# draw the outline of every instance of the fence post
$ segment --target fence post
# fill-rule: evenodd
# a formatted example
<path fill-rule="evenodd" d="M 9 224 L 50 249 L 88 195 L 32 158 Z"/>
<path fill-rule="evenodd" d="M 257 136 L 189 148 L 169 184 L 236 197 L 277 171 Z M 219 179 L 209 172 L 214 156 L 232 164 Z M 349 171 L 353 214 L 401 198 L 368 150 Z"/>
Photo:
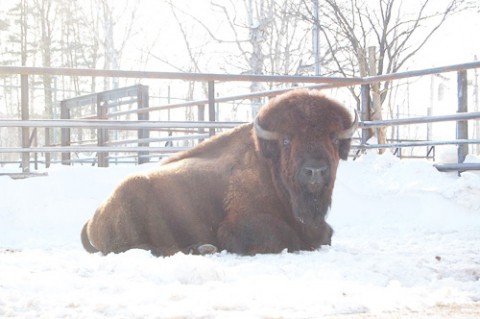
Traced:
<path fill-rule="evenodd" d="M 61 143 L 62 147 L 67 147 L 71 145 L 70 128 L 61 128 Z M 70 118 L 70 111 L 67 105 L 67 101 L 63 100 L 60 103 L 60 118 L 63 120 L 69 120 Z M 70 152 L 62 152 L 61 155 L 61 159 L 62 165 L 71 165 L 71 156 Z"/>
<path fill-rule="evenodd" d="M 51 133 L 51 129 L 49 128 L 45 128 L 45 146 L 50 146 L 51 136 L 50 131 Z M 51 163 L 51 153 L 47 152 L 45 154 L 45 167 L 48 168 L 50 167 Z"/>
<path fill-rule="evenodd" d="M 209 115 L 209 121 L 211 122 L 215 122 L 215 98 L 214 81 L 208 81 L 208 91 Z M 210 137 L 214 135 L 215 135 L 215 128 L 211 128 L 210 127 L 209 132 Z"/>
<path fill-rule="evenodd" d="M 102 104 L 102 100 L 103 94 L 97 94 L 97 119 L 107 119 L 107 107 Z M 97 129 L 97 145 L 100 147 L 104 147 L 108 141 L 108 129 Z M 108 167 L 108 152 L 99 151 L 97 154 L 97 159 L 98 167 Z"/>
<path fill-rule="evenodd" d="M 37 128 L 33 128 L 31 136 L 29 137 L 29 141 L 28 146 L 31 147 L 33 143 L 34 146 L 38 146 L 37 132 Z M 34 169 L 37 170 L 38 170 L 38 154 L 36 151 L 34 154 Z"/>
<path fill-rule="evenodd" d="M 205 105 L 203 104 L 201 104 L 197 106 L 198 110 L 198 121 L 201 122 L 205 121 Z M 206 133 L 205 132 L 204 128 L 200 128 L 198 131 L 199 135 L 200 134 Z M 203 137 L 198 140 L 198 143 L 200 143 L 204 141 Z"/>
<path fill-rule="evenodd" d="M 462 113 L 468 111 L 468 89 L 467 74 L 465 70 L 457 72 L 457 86 L 458 102 L 458 106 L 457 113 Z M 468 139 L 468 121 L 457 121 L 457 139 Z M 457 149 L 458 163 L 463 163 L 468 153 L 468 144 L 458 144 Z"/>
<path fill-rule="evenodd" d="M 149 107 L 149 87 L 147 86 L 139 85 L 137 91 L 137 105 L 139 110 Z M 143 128 L 137 131 L 137 136 L 139 140 L 138 146 L 149 147 L 149 141 L 141 141 L 141 139 L 148 139 L 150 135 L 150 130 Z M 138 152 L 138 161 L 137 159 L 138 164 L 149 162 L 148 152 Z M 149 112 L 143 112 L 141 113 L 137 113 L 137 120 L 149 120 Z"/>
<path fill-rule="evenodd" d="M 20 75 L 21 87 L 21 120 L 29 120 L 29 98 L 28 89 L 29 91 L 28 82 L 28 75 Z M 22 153 L 22 172 L 26 174 L 30 173 L 30 152 L 25 152 L 27 153 Z M 21 130 L 22 134 L 22 148 L 29 148 L 29 128 L 24 126 Z"/>
<path fill-rule="evenodd" d="M 361 85 L 361 121 L 368 121 L 371 119 L 370 116 L 370 107 L 371 103 L 370 98 L 370 86 L 367 84 L 363 84 L 365 85 Z M 369 139 L 371 138 L 372 134 L 371 130 L 368 128 L 363 128 L 362 131 L 362 138 L 361 142 L 362 144 L 366 144 Z"/>

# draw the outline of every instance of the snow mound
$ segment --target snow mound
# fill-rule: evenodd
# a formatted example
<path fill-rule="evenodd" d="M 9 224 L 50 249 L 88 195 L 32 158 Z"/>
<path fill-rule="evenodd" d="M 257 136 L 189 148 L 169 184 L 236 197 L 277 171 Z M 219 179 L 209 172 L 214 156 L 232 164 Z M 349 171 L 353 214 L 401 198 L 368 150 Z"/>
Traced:
<path fill-rule="evenodd" d="M 131 167 L 114 167 L 106 169 L 90 167 L 52 167 L 47 176 L 21 180 L 0 176 L 0 317 L 27 318 L 341 318 L 427 317 L 444 318 L 478 318 L 480 312 L 480 173 L 467 171 L 461 175 L 437 172 L 430 162 L 418 160 L 401 160 L 389 154 L 380 155 L 368 154 L 355 161 L 342 162 L 339 168 L 332 206 L 328 219 L 335 231 L 332 245 L 313 252 L 288 253 L 244 257 L 222 252 L 209 256 L 193 256 L 180 253 L 170 257 L 156 258 L 144 251 L 134 250 L 122 254 L 103 256 L 84 252 L 79 241 L 80 229 L 101 202 L 128 173 L 153 168 L 153 164 Z"/>

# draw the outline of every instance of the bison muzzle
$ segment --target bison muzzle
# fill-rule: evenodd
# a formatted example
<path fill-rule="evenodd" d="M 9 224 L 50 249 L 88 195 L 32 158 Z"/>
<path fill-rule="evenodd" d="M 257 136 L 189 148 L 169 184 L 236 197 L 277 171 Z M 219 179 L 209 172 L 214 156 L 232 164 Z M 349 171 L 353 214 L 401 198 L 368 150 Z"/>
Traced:
<path fill-rule="evenodd" d="M 313 250 L 331 243 L 332 229 L 325 220 L 331 201 L 339 159 L 347 160 L 353 134 L 358 126 L 358 115 L 353 120 L 347 109 L 317 91 L 303 89 L 289 92 L 271 99 L 261 110 L 253 123 L 246 124 L 212 138 L 189 150 L 172 156 L 151 171 L 130 176 L 120 184 L 84 226 L 81 238 L 85 249 L 90 252 L 117 253 L 136 248 L 151 250 L 154 255 L 165 256 L 179 252 L 204 254 L 220 250 L 246 255 L 261 253 L 277 253 L 283 251 Z"/>

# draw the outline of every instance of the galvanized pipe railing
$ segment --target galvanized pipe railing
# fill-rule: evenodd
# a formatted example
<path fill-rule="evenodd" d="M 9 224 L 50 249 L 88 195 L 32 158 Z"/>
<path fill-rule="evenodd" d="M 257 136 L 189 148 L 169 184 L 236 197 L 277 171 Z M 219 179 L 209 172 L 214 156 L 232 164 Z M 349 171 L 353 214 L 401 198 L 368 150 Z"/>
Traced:
<path fill-rule="evenodd" d="M 62 153 L 69 152 L 67 153 L 78 152 L 103 152 L 107 153 L 112 152 L 120 153 L 139 152 L 171 153 L 186 150 L 190 148 L 186 147 L 158 147 L 154 146 L 142 147 L 136 146 L 132 147 L 104 146 L 66 146 L 56 147 L 44 146 L 42 147 L 30 147 L 26 148 L 14 147 L 4 147 L 0 148 L 0 153 L 30 153 L 28 152 L 37 153 Z"/>
<path fill-rule="evenodd" d="M 137 130 L 143 128 L 153 130 L 157 129 L 180 128 L 209 129 L 232 128 L 244 123 L 246 122 L 209 122 L 203 121 L 199 122 L 177 121 L 132 120 L 130 121 L 124 120 L 51 120 L 12 120 L 0 120 L 0 127 L 28 127 L 61 128 L 74 128 L 105 129 L 128 130 Z"/>
<path fill-rule="evenodd" d="M 333 84 L 336 86 L 347 86 L 354 85 L 369 84 L 400 79 L 441 73 L 467 70 L 476 68 L 480 68 L 480 61 L 476 61 L 467 63 L 403 72 L 361 78 L 327 77 L 323 76 L 275 75 L 232 74 L 198 73 L 172 72 L 137 71 L 119 70 L 82 69 L 39 67 L 13 66 L 0 66 L 0 74 L 7 75 L 15 74 L 22 75 L 43 75 L 103 77 L 162 79 L 192 81 L 221 81 L 267 82 Z"/>
<path fill-rule="evenodd" d="M 32 127 L 37 128 L 41 127 L 48 128 L 97 128 L 127 130 L 136 130 L 140 128 L 154 129 L 170 129 L 179 128 L 198 129 L 202 128 L 205 129 L 220 128 L 229 129 L 245 123 L 246 122 L 193 122 L 171 121 L 120 121 L 96 120 L 0 120 L 0 127 Z M 99 147 L 88 145 L 90 146 L 52 147 L 20 148 L 0 148 L 0 153 L 24 153 L 29 151 L 34 152 L 62 152 L 78 152 L 82 151 L 89 152 L 103 151 L 108 152 L 134 152 L 150 150 L 154 152 L 161 151 L 174 151 L 178 148 L 152 147 Z M 369 128 L 401 125 L 420 124 L 437 122 L 458 121 L 473 120 L 480 119 L 480 112 L 472 112 L 428 117 L 419 117 L 378 121 L 364 121 L 359 123 L 359 128 Z M 435 141 L 407 142 L 369 145 L 367 144 L 360 144 L 352 145 L 352 148 L 372 149 L 387 148 L 410 147 L 442 145 L 450 145 L 479 144 L 480 140 L 462 139 L 449 141 Z M 178 139 L 174 138 L 165 137 L 158 140 L 166 141 Z M 195 135 L 191 137 L 193 139 L 208 136 L 204 134 L 202 135 Z M 117 144 L 126 143 L 123 141 Z M 139 141 L 132 141 L 132 143 Z"/>
<path fill-rule="evenodd" d="M 65 68 L 32 67 L 17 66 L 0 66 L 0 74 L 38 75 L 77 76 L 100 77 L 135 78 L 150 79 L 162 79 L 192 81 L 217 81 L 222 82 L 226 81 L 259 82 L 307 83 L 322 83 L 340 85 L 354 85 L 361 82 L 362 78 L 327 77 L 323 76 L 275 75 L 236 74 L 195 73 L 175 72 L 134 71 L 124 70 L 77 69 Z"/>
<path fill-rule="evenodd" d="M 364 121 L 358 124 L 362 128 L 368 128 L 381 127 L 402 125 L 417 124 L 422 124 L 439 122 L 454 121 L 460 121 L 480 119 L 480 112 L 470 112 L 466 113 L 460 113 L 448 115 L 430 116 L 410 118 L 396 119 L 376 121 Z"/>
<path fill-rule="evenodd" d="M 199 129 L 202 128 L 207 129 L 214 128 L 218 129 L 223 128 L 233 128 L 247 122 L 232 122 L 180 121 L 155 121 L 151 120 L 145 121 L 132 120 L 132 121 L 123 120 L 121 121 L 117 120 L 113 121 L 109 120 L 24 120 L 0 119 L 0 127 L 28 127 L 37 128 L 41 127 L 46 128 L 99 128 L 123 130 L 136 130 L 141 128 L 145 128 L 153 130 L 160 129 L 193 128 Z M 480 119 L 480 112 L 470 112 L 466 113 L 461 113 L 446 115 L 418 117 L 377 121 L 362 121 L 358 124 L 360 128 L 370 128 L 390 126 L 416 124 L 421 124 L 439 122 L 473 120 Z"/>
<path fill-rule="evenodd" d="M 432 141 L 410 142 L 393 143 L 383 144 L 356 144 L 358 145 L 353 144 L 352 147 L 354 149 L 371 149 L 394 148 L 414 147 L 429 146 L 452 145 L 480 144 L 480 139 L 469 139 L 465 140 L 460 140 L 438 141 Z"/>
<path fill-rule="evenodd" d="M 195 101 L 165 105 L 154 108 L 148 108 L 131 113 L 147 113 L 154 110 L 164 109 L 191 105 L 208 104 L 211 113 L 214 103 L 280 94 L 291 89 L 282 89 L 274 91 L 268 91 L 229 97 L 215 98 L 214 94 L 214 82 L 231 81 L 266 82 L 305 83 L 314 83 L 309 87 L 325 88 L 362 85 L 362 89 L 373 83 L 396 80 L 406 78 L 455 71 L 459 73 L 459 112 L 464 112 L 465 103 L 464 94 L 465 87 L 460 87 L 466 80 L 466 75 L 464 71 L 475 68 L 480 68 L 480 61 L 467 63 L 441 67 L 361 78 L 352 78 L 309 76 L 241 75 L 213 74 L 205 73 L 159 72 L 112 70 L 30 67 L 0 66 L 0 74 L 16 74 L 21 75 L 22 83 L 21 91 L 22 101 L 22 110 L 28 109 L 28 82 L 25 78 L 29 75 L 60 75 L 67 76 L 112 77 L 180 80 L 189 81 L 207 81 L 209 90 L 208 100 Z M 58 126 L 58 120 L 37 120 L 12 122 L 8 120 L 1 120 L 0 126 L 9 127 L 20 127 L 28 130 L 28 127 L 59 127 L 66 128 L 79 127 L 117 129 L 162 128 L 184 128 L 183 122 L 163 124 L 159 121 L 155 123 L 148 121 L 134 121 L 142 127 L 124 121 L 120 126 L 108 121 L 68 121 L 68 125 L 62 124 Z M 365 134 L 370 127 L 396 125 L 413 124 L 412 119 L 404 119 L 372 122 L 363 118 L 362 127 Z M 224 124 L 226 126 L 214 126 L 220 123 L 204 122 L 199 128 L 209 128 L 212 133 L 214 128 L 228 128 L 241 124 L 240 122 Z M 478 112 L 463 114 L 454 120 L 461 122 L 471 119 L 478 118 Z M 425 118 L 417 118 L 418 123 L 425 123 L 449 120 L 441 117 Z M 370 105 L 366 94 L 362 94 L 362 106 Z M 29 117 L 22 112 L 22 116 L 24 120 Z M 23 148 L 28 150 L 27 145 L 24 140 Z M 209 120 L 214 122 L 215 118 L 210 115 Z M 127 114 L 119 111 L 116 115 Z M 466 138 L 461 134 L 458 139 Z M 24 168 L 26 156 L 23 156 Z M 23 135 L 29 136 L 26 130 Z M 459 154 L 459 159 L 465 154 Z M 465 128 L 458 131 L 465 132 Z"/>

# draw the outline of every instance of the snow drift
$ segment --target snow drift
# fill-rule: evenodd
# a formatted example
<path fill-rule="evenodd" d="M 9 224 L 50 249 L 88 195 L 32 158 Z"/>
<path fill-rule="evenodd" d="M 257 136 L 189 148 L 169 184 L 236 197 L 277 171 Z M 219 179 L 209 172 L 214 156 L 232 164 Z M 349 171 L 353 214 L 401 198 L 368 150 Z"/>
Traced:
<path fill-rule="evenodd" d="M 331 245 L 312 252 L 288 253 L 243 257 L 223 252 L 209 256 L 192 256 L 179 253 L 171 257 L 155 258 L 145 251 L 135 250 L 116 255 L 87 254 L 81 247 L 79 236 L 81 228 L 101 202 L 126 175 L 134 171 L 149 169 L 156 164 L 128 167 L 97 168 L 82 166 L 68 167 L 56 166 L 48 170 L 48 176 L 19 180 L 0 177 L 0 317 L 37 318 L 332 318 L 377 318 L 405 316 L 409 317 L 476 318 L 480 315 L 480 173 L 465 172 L 459 178 L 456 173 L 440 173 L 433 168 L 431 162 L 414 160 L 400 160 L 388 154 L 380 155 L 367 155 L 355 161 L 342 162 L 339 168 L 332 206 L 328 219 L 335 231 Z"/>

